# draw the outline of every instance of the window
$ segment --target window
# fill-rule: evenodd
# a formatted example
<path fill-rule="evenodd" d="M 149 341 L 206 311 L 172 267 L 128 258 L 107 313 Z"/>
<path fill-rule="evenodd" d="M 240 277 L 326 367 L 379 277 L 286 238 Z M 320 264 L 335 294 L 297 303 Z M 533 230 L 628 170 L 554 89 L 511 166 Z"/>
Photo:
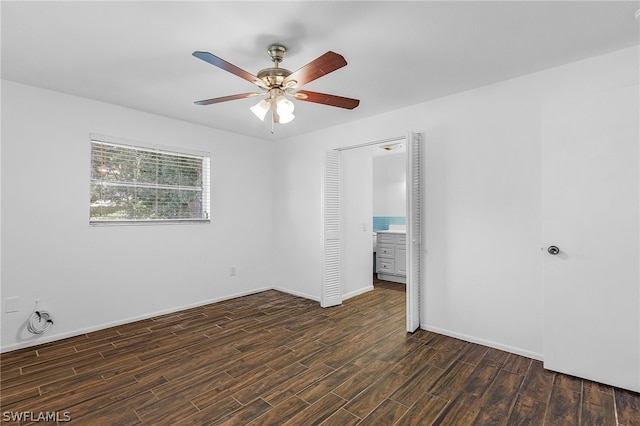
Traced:
<path fill-rule="evenodd" d="M 187 152 L 178 149 L 146 147 L 120 140 L 92 135 L 91 140 L 91 171 L 90 224 L 145 224 L 160 223 L 209 222 L 210 207 L 209 202 L 210 156 L 204 153 Z"/>

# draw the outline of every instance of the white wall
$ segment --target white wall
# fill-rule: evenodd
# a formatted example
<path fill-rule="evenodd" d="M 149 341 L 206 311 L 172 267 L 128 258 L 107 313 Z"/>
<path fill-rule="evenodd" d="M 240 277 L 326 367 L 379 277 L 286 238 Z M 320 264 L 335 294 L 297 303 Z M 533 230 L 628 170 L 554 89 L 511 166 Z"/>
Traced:
<path fill-rule="evenodd" d="M 20 297 L 20 312 L 2 314 L 1 350 L 6 351 L 34 341 L 24 330 L 24 323 L 30 316 L 36 296 L 41 299 L 40 308 L 50 311 L 56 323 L 39 341 L 51 340 L 115 324 L 271 287 L 272 211 L 272 157 L 270 145 L 262 141 L 116 106 L 14 83 L 2 81 L 2 297 Z M 211 224 L 158 226 L 92 227 L 88 225 L 90 133 L 212 152 Z M 230 266 L 237 267 L 237 276 L 230 277 Z"/>
<path fill-rule="evenodd" d="M 390 154 L 375 156 L 373 158 L 373 216 L 383 216 L 406 217 L 406 155 L 402 153 L 400 154 Z M 372 149 L 379 149 L 377 146 Z"/>
<path fill-rule="evenodd" d="M 2 297 L 20 297 L 20 313 L 2 314 L 2 350 L 14 349 L 23 341 L 20 331 L 38 296 L 57 322 L 46 338 L 55 338 L 274 286 L 319 301 L 322 281 L 321 182 L 323 152 L 327 149 L 404 136 L 409 129 L 423 132 L 426 140 L 425 219 L 426 275 L 422 317 L 422 327 L 540 358 L 542 353 L 543 296 L 542 289 L 540 194 L 541 107 L 545 99 L 561 92 L 622 86 L 637 78 L 638 48 L 631 48 L 392 112 L 273 144 L 119 107 L 8 82 L 2 86 Z M 123 138 L 212 151 L 212 225 L 89 228 L 87 223 L 89 188 L 89 134 L 93 132 Z M 228 272 L 230 266 L 237 266 L 238 276 L 231 278 Z M 38 195 L 25 192 L 28 188 L 39 188 Z"/>
<path fill-rule="evenodd" d="M 343 275 L 342 280 L 344 286 L 341 290 L 344 299 L 354 296 L 373 289 L 372 271 L 373 267 L 372 240 L 372 198 L 373 194 L 372 177 L 372 150 L 368 147 L 359 148 L 341 151 L 342 190 L 341 194 L 343 211 L 342 224 L 343 249 L 342 266 Z"/>
<path fill-rule="evenodd" d="M 637 77 L 638 65 L 637 47 L 617 52 L 473 90 L 379 116 L 309 134 L 302 137 L 277 143 L 275 185 L 284 189 L 275 196 L 276 205 L 286 214 L 275 216 L 275 284 L 292 291 L 318 298 L 321 290 L 321 162 L 323 150 L 401 136 L 410 130 L 423 132 L 426 140 L 425 211 L 426 286 L 422 302 L 422 327 L 538 358 L 543 356 L 543 299 L 541 247 L 541 136 L 544 131 L 541 124 L 541 105 L 545 97 L 567 90 L 593 90 L 598 87 L 622 85 Z"/>

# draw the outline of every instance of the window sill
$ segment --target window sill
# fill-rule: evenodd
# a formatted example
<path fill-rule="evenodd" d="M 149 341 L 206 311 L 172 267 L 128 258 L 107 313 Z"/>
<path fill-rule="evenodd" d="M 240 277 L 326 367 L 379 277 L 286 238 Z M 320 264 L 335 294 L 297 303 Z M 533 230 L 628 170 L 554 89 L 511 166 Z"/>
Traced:
<path fill-rule="evenodd" d="M 208 224 L 212 221 L 209 219 L 177 219 L 173 220 L 167 219 L 165 220 L 122 220 L 100 221 L 90 221 L 89 224 L 91 227 L 96 226 L 96 227 L 109 226 L 143 226 L 166 225 L 173 225 Z"/>

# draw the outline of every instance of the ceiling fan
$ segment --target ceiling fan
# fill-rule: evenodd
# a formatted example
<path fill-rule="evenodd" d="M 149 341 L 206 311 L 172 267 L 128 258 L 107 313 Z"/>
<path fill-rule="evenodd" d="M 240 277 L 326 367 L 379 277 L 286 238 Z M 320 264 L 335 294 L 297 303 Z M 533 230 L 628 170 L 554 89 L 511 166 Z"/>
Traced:
<path fill-rule="evenodd" d="M 301 86 L 308 83 L 347 65 L 345 58 L 335 52 L 329 51 L 294 72 L 279 67 L 286 53 L 286 48 L 281 45 L 271 45 L 267 51 L 275 66 L 260 71 L 254 75 L 208 52 L 195 51 L 192 55 L 198 58 L 248 81 L 260 88 L 263 92 L 251 92 L 197 101 L 196 105 L 206 105 L 264 95 L 267 96 L 250 109 L 258 118 L 264 121 L 267 112 L 271 110 L 272 123 L 287 123 L 296 118 L 293 114 L 294 104 L 287 96 L 291 96 L 297 100 L 316 103 L 348 109 L 353 109 L 359 105 L 360 100 L 333 95 L 297 89 Z"/>

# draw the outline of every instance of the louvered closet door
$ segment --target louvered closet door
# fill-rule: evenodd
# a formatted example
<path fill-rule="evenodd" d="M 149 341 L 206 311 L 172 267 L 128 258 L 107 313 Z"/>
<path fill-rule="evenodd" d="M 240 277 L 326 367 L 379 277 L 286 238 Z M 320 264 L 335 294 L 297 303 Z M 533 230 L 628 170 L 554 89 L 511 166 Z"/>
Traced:
<path fill-rule="evenodd" d="M 407 138 L 407 237 L 406 241 L 407 247 L 407 286 L 406 290 L 407 300 L 406 306 L 407 332 L 413 332 L 419 328 L 420 324 L 420 287 L 422 279 L 422 268 L 423 264 L 421 252 L 422 212 L 421 182 L 422 176 L 421 172 L 422 156 L 422 143 L 420 134 L 411 132 Z"/>
<path fill-rule="evenodd" d="M 323 254 L 323 284 L 321 306 L 326 307 L 340 305 L 342 301 L 341 296 L 341 242 L 340 238 L 341 222 L 341 200 L 340 193 L 341 189 L 340 152 L 336 151 L 326 151 L 324 158 L 323 197 L 323 239 L 324 243 Z"/>

